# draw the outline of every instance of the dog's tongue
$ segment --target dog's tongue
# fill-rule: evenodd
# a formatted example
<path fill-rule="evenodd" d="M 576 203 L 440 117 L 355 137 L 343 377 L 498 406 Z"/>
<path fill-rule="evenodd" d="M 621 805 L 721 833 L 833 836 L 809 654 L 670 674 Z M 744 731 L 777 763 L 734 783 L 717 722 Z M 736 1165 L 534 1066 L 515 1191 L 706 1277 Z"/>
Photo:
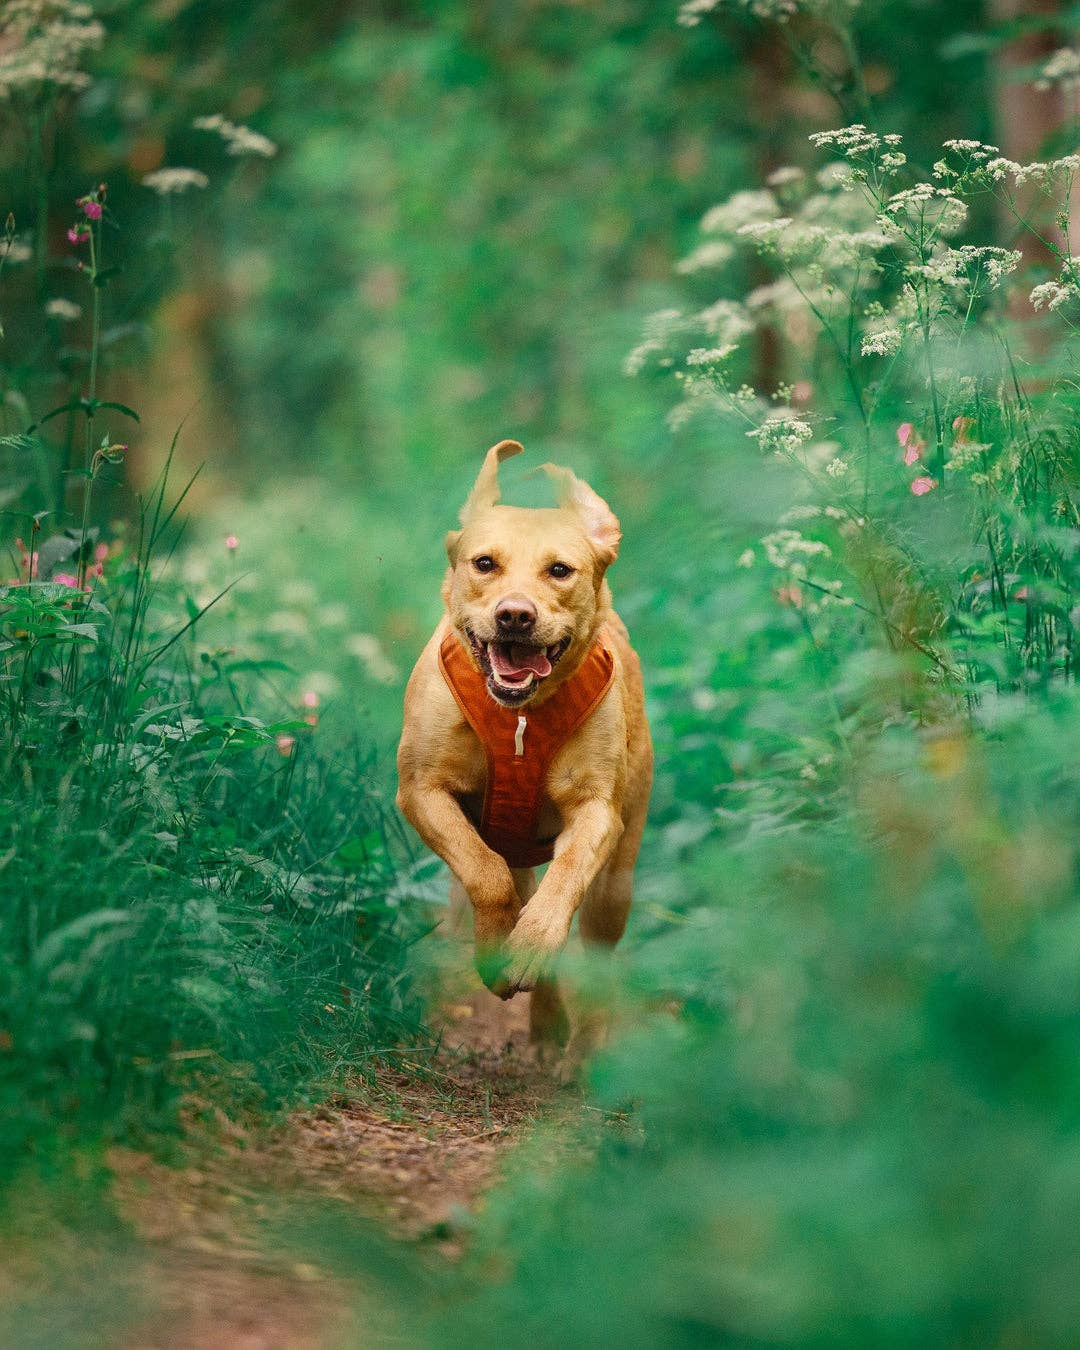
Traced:
<path fill-rule="evenodd" d="M 492 643 L 489 649 L 493 664 L 500 676 L 513 678 L 531 671 L 541 679 L 551 673 L 552 666 L 543 649 L 520 644 Z"/>

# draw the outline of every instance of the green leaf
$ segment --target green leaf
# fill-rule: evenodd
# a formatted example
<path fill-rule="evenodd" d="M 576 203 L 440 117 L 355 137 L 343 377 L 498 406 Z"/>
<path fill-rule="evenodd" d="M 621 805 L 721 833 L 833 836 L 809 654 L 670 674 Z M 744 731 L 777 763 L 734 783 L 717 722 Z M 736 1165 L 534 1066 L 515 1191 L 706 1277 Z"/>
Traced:
<path fill-rule="evenodd" d="M 99 401 L 96 405 L 100 408 L 106 408 L 115 410 L 137 422 L 141 420 L 138 413 L 125 404 L 114 401 Z"/>
<path fill-rule="evenodd" d="M 114 265 L 99 270 L 94 273 L 92 280 L 92 284 L 98 288 L 104 288 L 113 277 L 117 275 L 123 270 L 119 265 Z"/>

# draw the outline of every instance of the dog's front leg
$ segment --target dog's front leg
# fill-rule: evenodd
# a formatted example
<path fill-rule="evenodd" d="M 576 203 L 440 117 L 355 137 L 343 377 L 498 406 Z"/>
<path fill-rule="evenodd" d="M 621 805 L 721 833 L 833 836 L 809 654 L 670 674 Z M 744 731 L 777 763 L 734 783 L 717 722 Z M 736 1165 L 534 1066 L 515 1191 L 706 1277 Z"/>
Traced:
<path fill-rule="evenodd" d="M 499 948 L 513 928 L 522 905 L 510 869 L 504 860 L 484 843 L 452 794 L 442 788 L 402 785 L 398 795 L 398 805 L 425 843 L 445 861 L 465 889 L 473 907 L 478 966 L 487 983 L 492 984 Z"/>
<path fill-rule="evenodd" d="M 593 798 L 580 803 L 563 815 L 569 822 L 557 839 L 554 857 L 536 892 L 522 909 L 508 943 L 510 958 L 501 981 L 491 987 L 505 999 L 520 991 L 532 989 L 566 942 L 574 915 L 584 899 L 587 890 L 609 858 L 623 831 L 622 819 L 609 801 Z"/>

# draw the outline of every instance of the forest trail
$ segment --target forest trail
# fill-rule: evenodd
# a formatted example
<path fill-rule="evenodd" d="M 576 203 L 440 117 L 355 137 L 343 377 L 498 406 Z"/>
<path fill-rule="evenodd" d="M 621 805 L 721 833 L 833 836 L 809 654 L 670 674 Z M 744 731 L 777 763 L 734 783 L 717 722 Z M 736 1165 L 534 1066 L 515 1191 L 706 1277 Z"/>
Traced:
<path fill-rule="evenodd" d="M 379 1094 L 364 1102 L 338 1099 L 291 1117 L 284 1127 L 259 1140 L 235 1137 L 235 1147 L 208 1149 L 195 1168 L 169 1168 L 140 1153 L 116 1149 L 110 1157 L 119 1209 L 144 1246 L 147 1314 L 122 1342 L 126 1350 L 316 1350 L 373 1343 L 357 1323 L 356 1290 L 348 1290 L 329 1273 L 275 1250 L 265 1241 L 280 1208 L 312 1198 L 345 1204 L 393 1236 L 424 1244 L 450 1261 L 461 1253 L 461 1219 L 479 1205 L 505 1154 L 539 1119 L 580 1108 L 580 1099 L 557 1090 L 551 1075 L 536 1064 L 528 1045 L 528 995 L 503 1004 L 485 989 L 460 960 L 440 975 L 441 999 L 433 1021 L 443 1038 L 431 1072 L 385 1074 Z"/>

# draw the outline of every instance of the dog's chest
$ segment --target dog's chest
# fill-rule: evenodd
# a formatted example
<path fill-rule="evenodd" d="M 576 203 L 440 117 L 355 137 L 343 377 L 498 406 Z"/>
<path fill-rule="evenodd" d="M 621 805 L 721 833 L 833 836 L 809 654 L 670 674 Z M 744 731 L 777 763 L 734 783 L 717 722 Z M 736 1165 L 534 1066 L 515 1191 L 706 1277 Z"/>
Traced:
<path fill-rule="evenodd" d="M 489 762 L 484 748 L 476 738 L 470 736 L 467 752 L 456 758 L 459 772 L 455 775 L 454 794 L 466 815 L 475 827 L 479 827 L 483 819 L 484 805 L 489 789 Z M 562 816 L 544 786 L 540 791 L 539 808 L 536 817 L 536 830 L 539 837 L 550 837 L 558 833 L 562 825 Z M 517 742 L 523 760 L 529 753 L 527 721 Z M 500 774 L 513 773 L 513 765 L 500 765 Z M 523 801 L 522 810 L 527 809 Z"/>

